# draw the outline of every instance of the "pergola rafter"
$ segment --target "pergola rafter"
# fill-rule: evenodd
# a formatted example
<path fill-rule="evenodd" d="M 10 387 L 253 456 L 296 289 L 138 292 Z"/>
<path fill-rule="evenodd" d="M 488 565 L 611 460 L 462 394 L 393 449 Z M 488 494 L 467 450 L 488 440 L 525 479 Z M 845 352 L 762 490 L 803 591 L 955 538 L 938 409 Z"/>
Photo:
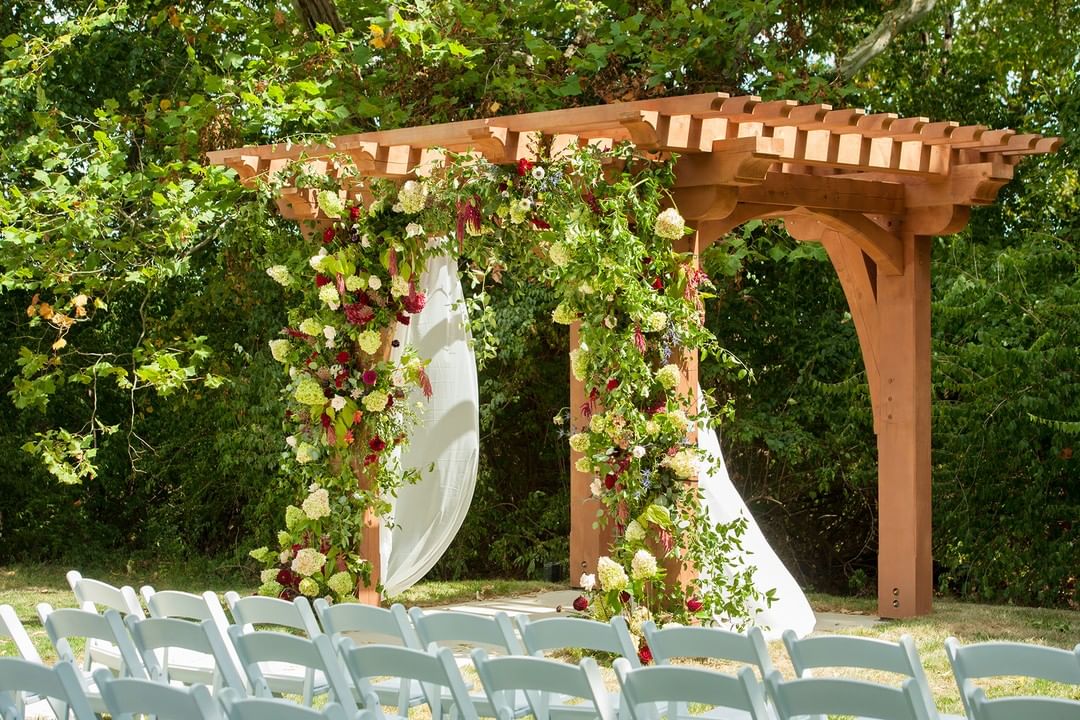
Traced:
<path fill-rule="evenodd" d="M 299 163 L 307 173 L 339 176 L 350 199 L 363 200 L 365 190 L 344 172 L 342 157 L 347 157 L 362 176 L 403 180 L 429 171 L 446 151 L 473 152 L 502 165 L 535 158 L 538 148 L 560 149 L 586 143 L 604 146 L 628 140 L 647 153 L 677 153 L 673 202 L 697 230 L 684 249 L 697 252 L 748 220 L 780 218 L 794 239 L 822 244 L 834 266 L 849 303 L 867 371 L 879 457 L 879 614 L 892 618 L 929 613 L 932 595 L 930 505 L 930 237 L 959 231 L 966 225 L 971 207 L 992 203 L 1022 158 L 1057 151 L 1061 138 L 890 114 L 710 93 L 339 136 L 326 145 L 269 145 L 211 152 L 210 161 L 234 169 L 247 185 Z M 607 537 L 591 528 L 599 503 L 589 497 L 590 476 L 572 471 L 571 572 L 595 567 L 596 558 L 606 551 Z M 283 216 L 300 221 L 306 235 L 319 232 L 329 219 L 322 215 L 313 190 L 286 186 L 277 201 Z M 697 388 L 696 357 L 684 361 L 684 389 Z M 581 406 L 586 390 L 571 377 L 571 407 Z"/>

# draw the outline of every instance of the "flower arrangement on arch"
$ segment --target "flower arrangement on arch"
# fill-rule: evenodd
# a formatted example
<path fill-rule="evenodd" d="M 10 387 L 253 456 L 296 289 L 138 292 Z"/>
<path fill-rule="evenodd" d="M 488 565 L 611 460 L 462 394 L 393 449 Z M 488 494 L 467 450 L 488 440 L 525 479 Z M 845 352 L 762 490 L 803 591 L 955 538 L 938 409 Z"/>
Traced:
<path fill-rule="evenodd" d="M 435 248 L 420 221 L 428 202 L 425 186 L 411 180 L 400 186 L 382 180 L 369 185 L 370 204 L 346 206 L 339 191 L 319 191 L 318 204 L 330 221 L 321 232 L 319 248 L 301 263 L 273 265 L 266 272 L 275 282 L 300 295 L 279 338 L 270 341 L 270 351 L 290 377 L 285 389 L 288 467 L 296 477 L 309 483 L 309 494 L 300 507 L 288 506 L 277 552 L 261 547 L 250 554 L 265 565 L 260 593 L 284 597 L 321 595 L 340 601 L 356 596 L 361 586 L 370 583 L 370 568 L 357 549 L 367 511 L 382 515 L 389 509 L 388 499 L 402 484 L 416 481 L 417 472 L 403 469 L 395 460 L 416 422 L 415 394 L 430 397 L 432 390 L 423 359 L 411 348 L 398 348 L 393 336 L 397 326 L 407 325 L 427 304 L 417 282 Z"/>

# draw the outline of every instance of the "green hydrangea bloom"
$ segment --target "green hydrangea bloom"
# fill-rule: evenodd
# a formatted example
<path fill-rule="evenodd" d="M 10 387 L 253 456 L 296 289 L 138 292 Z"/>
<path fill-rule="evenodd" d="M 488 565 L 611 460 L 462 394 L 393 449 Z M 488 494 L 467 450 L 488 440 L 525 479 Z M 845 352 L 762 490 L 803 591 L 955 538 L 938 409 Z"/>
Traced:
<path fill-rule="evenodd" d="M 312 377 L 304 376 L 298 383 L 294 393 L 294 398 L 302 404 L 321 407 L 326 401 L 321 384 Z"/>
<path fill-rule="evenodd" d="M 328 582 L 329 589 L 342 598 L 351 594 L 355 586 L 353 579 L 350 573 L 345 571 L 341 571 L 331 576 Z"/>
<path fill-rule="evenodd" d="M 289 505 L 286 509 L 285 518 L 286 516 L 286 526 L 291 532 L 297 525 L 305 520 L 306 516 L 300 508 L 292 505 Z"/>
<path fill-rule="evenodd" d="M 302 594 L 309 597 L 313 597 L 319 594 L 319 587 L 318 582 L 309 577 L 300 581 L 299 585 L 299 589 Z"/>
<path fill-rule="evenodd" d="M 284 587 L 276 581 L 271 581 L 261 584 L 257 591 L 259 595 L 270 597 L 278 597 Z"/>

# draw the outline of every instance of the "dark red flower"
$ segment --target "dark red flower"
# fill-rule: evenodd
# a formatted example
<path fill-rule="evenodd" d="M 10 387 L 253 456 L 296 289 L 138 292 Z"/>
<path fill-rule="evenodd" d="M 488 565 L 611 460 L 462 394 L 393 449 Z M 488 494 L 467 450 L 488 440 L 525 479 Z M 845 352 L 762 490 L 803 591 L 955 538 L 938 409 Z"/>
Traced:
<path fill-rule="evenodd" d="M 583 612 L 588 609 L 589 603 L 588 599 L 584 596 L 578 596 L 573 602 L 573 608 L 579 612 Z"/>
<path fill-rule="evenodd" d="M 336 230 L 332 225 L 324 231 L 322 241 L 324 245 L 332 242 L 336 234 Z"/>
<path fill-rule="evenodd" d="M 335 386 L 339 389 L 343 388 L 345 383 L 348 378 L 348 370 L 342 370 L 334 379 Z"/>
<path fill-rule="evenodd" d="M 593 413 L 593 406 L 591 402 L 587 401 L 581 405 L 580 411 L 583 418 L 587 420 L 590 419 Z"/>
<path fill-rule="evenodd" d="M 346 364 L 349 362 L 350 356 L 349 352 L 345 351 L 342 351 L 337 354 L 336 359 L 339 364 Z"/>
<path fill-rule="evenodd" d="M 646 352 L 646 340 L 644 335 L 639 326 L 635 326 L 634 341 L 635 346 L 642 355 Z"/>
<path fill-rule="evenodd" d="M 422 366 L 418 371 L 418 381 L 425 397 L 430 398 L 433 393 L 432 385 L 429 377 Z"/>
<path fill-rule="evenodd" d="M 658 291 L 663 290 L 664 284 L 661 278 L 657 276 L 654 280 L 651 285 L 652 288 Z"/>
<path fill-rule="evenodd" d="M 334 395 L 333 389 L 326 387 L 323 392 L 325 398 L 332 399 Z"/>
<path fill-rule="evenodd" d="M 647 266 L 651 264 L 654 260 L 650 257 L 647 256 L 642 259 L 642 263 Z"/>
<path fill-rule="evenodd" d="M 353 418 L 353 425 L 358 424 L 362 421 L 363 414 L 360 410 L 355 410 Z"/>
<path fill-rule="evenodd" d="M 319 552 L 325 555 L 329 552 L 331 544 L 330 537 L 327 535 L 322 535 L 320 542 Z"/>
<path fill-rule="evenodd" d="M 346 558 L 344 553 L 342 553 L 337 555 L 335 559 L 335 566 L 338 572 L 343 572 L 348 570 Z"/>
<path fill-rule="evenodd" d="M 457 207 L 458 214 L 457 221 L 456 235 L 460 245 L 463 241 L 467 226 L 471 226 L 474 232 L 479 232 L 482 228 L 482 214 L 480 208 L 480 200 L 478 196 L 474 196 L 469 202 L 458 202 Z"/>
<path fill-rule="evenodd" d="M 590 208 L 594 214 L 601 214 L 601 208 L 595 194 L 590 191 L 586 191 L 582 194 L 582 198 Z"/>
<path fill-rule="evenodd" d="M 344 310 L 347 321 L 353 325 L 362 326 L 372 320 L 374 316 L 374 311 L 369 307 L 359 302 L 354 304 L 348 304 L 344 305 Z"/>
<path fill-rule="evenodd" d="M 386 448 L 386 443 L 377 435 L 376 435 L 370 439 L 368 444 L 370 449 L 374 452 L 378 453 Z"/>
<path fill-rule="evenodd" d="M 332 421 L 328 414 L 324 413 L 320 417 L 321 423 L 323 428 L 329 428 L 332 422 Z"/>
<path fill-rule="evenodd" d="M 620 384 L 620 380 L 616 378 L 610 378 L 606 386 L 608 391 L 612 391 L 616 389 Z"/>
<path fill-rule="evenodd" d="M 369 465 L 378 461 L 378 454 L 372 453 L 365 457 L 364 462 L 364 466 Z"/>
<path fill-rule="evenodd" d="M 358 206 L 353 206 L 349 208 L 349 213 L 350 219 L 354 220 L 354 221 L 358 219 L 361 211 L 361 208 Z"/>
<path fill-rule="evenodd" d="M 285 587 L 279 594 L 279 598 L 289 602 L 292 602 L 299 594 L 297 591 L 290 587 Z"/>
<path fill-rule="evenodd" d="M 653 416 L 662 411 L 666 408 L 666 397 L 661 397 L 652 405 L 644 409 L 647 415 Z"/>
<path fill-rule="evenodd" d="M 689 612 L 695 613 L 699 611 L 703 607 L 703 603 L 698 599 L 693 597 L 687 600 L 686 606 Z"/>
<path fill-rule="evenodd" d="M 597 388 L 592 388 L 589 395 L 589 401 L 594 404 L 599 398 L 599 394 Z"/>
<path fill-rule="evenodd" d="M 424 293 L 416 291 L 415 284 L 412 280 L 409 284 L 409 291 L 408 295 L 402 298 L 402 304 L 405 310 L 412 314 L 418 314 L 423 310 L 426 304 L 426 297 Z"/>
<path fill-rule="evenodd" d="M 642 644 L 638 652 L 639 659 L 642 665 L 649 665 L 653 660 L 653 656 L 650 649 L 647 644 Z"/>
<path fill-rule="evenodd" d="M 631 596 L 629 592 L 624 590 L 620 593 L 619 598 L 621 603 L 625 604 L 629 603 L 631 599 Z"/>
<path fill-rule="evenodd" d="M 604 479 L 604 484 L 606 488 L 610 490 L 610 489 L 614 488 L 617 479 L 616 475 L 612 473 L 608 473 Z"/>
<path fill-rule="evenodd" d="M 518 176 L 523 176 L 527 175 L 533 167 L 533 163 L 526 158 L 521 158 L 518 162 L 516 167 Z"/>
<path fill-rule="evenodd" d="M 550 229 L 551 225 L 547 222 L 539 218 L 532 218 L 531 222 L 535 228 L 542 230 Z"/>
<path fill-rule="evenodd" d="M 410 317 L 404 313 L 399 313 L 395 316 L 398 323 L 405 325 L 409 325 L 411 321 Z"/>
<path fill-rule="evenodd" d="M 299 583 L 299 577 L 288 567 L 282 567 L 279 571 L 276 577 L 278 583 L 286 587 L 290 587 Z"/>
<path fill-rule="evenodd" d="M 386 408 L 389 408 L 393 406 L 395 401 L 393 395 L 388 395 L 387 401 Z"/>
<path fill-rule="evenodd" d="M 316 287 L 320 288 L 330 283 L 331 282 L 331 278 L 321 274 L 317 274 L 315 279 Z"/>
<path fill-rule="evenodd" d="M 378 377 L 377 371 L 370 369 L 365 371 L 362 375 L 362 380 L 365 384 L 370 386 L 376 384 Z"/>

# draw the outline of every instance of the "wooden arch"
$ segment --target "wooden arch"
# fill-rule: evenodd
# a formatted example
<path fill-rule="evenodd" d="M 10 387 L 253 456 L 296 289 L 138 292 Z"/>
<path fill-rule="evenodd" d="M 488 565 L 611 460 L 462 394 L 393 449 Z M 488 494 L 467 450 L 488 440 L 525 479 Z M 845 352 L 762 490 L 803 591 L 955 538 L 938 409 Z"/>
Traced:
<path fill-rule="evenodd" d="M 992 203 L 1023 157 L 1057 151 L 1061 138 L 882 113 L 711 93 L 339 136 L 329 145 L 271 145 L 210 152 L 210 161 L 233 168 L 247 185 L 299 161 L 308 173 L 339 174 L 336 156 L 348 155 L 363 175 L 406 179 L 440 155 L 434 148 L 475 152 L 498 164 L 533 158 L 541 140 L 556 150 L 574 144 L 631 141 L 644 151 L 678 154 L 674 200 L 681 213 L 698 229 L 683 248 L 697 252 L 749 219 L 780 218 L 794 239 L 822 243 L 838 275 L 854 319 L 869 382 L 879 461 L 878 609 L 883 617 L 908 617 L 932 611 L 931 505 L 930 250 L 932 236 L 954 233 L 965 227 L 972 206 Z M 595 566 L 609 539 L 591 527 L 600 503 L 590 498 L 590 475 L 571 471 L 571 575 Z M 308 236 L 321 232 L 326 223 L 311 190 L 285 186 L 277 202 L 283 216 L 298 220 Z M 697 388 L 697 358 L 684 361 L 684 388 Z M 586 390 L 571 377 L 571 406 L 581 407 Z M 374 566 L 378 568 L 377 541 L 365 544 Z M 359 200 L 361 189 L 346 186 L 346 193 Z"/>

